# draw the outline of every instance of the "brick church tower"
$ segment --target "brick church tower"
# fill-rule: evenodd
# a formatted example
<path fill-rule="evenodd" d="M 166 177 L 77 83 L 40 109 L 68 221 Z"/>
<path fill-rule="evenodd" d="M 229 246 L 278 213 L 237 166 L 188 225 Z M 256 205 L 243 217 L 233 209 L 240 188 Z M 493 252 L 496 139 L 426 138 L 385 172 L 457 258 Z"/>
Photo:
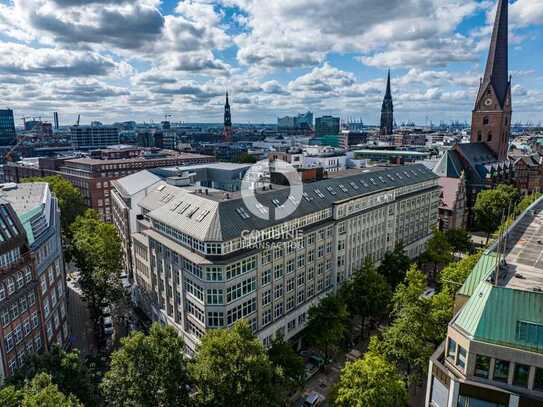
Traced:
<path fill-rule="evenodd" d="M 471 143 L 484 142 L 492 151 L 499 161 L 507 160 L 507 156 L 510 134 L 512 113 L 511 98 L 511 81 L 508 70 L 508 0 L 498 0 L 497 13 L 492 35 L 491 43 L 484 77 L 481 82 L 472 116 L 472 124 Z"/>

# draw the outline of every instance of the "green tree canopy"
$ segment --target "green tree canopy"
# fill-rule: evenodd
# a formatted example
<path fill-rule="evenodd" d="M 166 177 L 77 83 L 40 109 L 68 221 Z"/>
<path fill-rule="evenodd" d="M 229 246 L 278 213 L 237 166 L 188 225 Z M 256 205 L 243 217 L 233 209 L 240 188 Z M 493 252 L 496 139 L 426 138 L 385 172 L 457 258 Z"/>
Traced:
<path fill-rule="evenodd" d="M 121 243 L 114 225 L 102 222 L 99 218 L 96 211 L 89 209 L 82 215 L 77 218 L 71 227 L 73 235 L 72 243 L 75 262 L 81 271 L 81 277 L 80 282 L 83 293 L 89 303 L 92 312 L 96 315 L 101 306 L 117 302 L 123 295 L 122 285 L 120 280 L 121 262 Z"/>
<path fill-rule="evenodd" d="M 346 282 L 343 290 L 345 301 L 349 311 L 352 316 L 359 316 L 362 320 L 362 326 L 364 327 L 366 319 L 380 319 L 387 314 L 391 293 L 385 277 L 378 272 L 372 262 L 368 260 L 364 264 L 360 270 L 356 271 L 350 280 Z"/>
<path fill-rule="evenodd" d="M 80 191 L 69 181 L 59 176 L 49 176 L 45 177 L 32 177 L 23 179 L 22 182 L 27 183 L 44 182 L 49 184 L 52 191 L 55 195 L 58 201 L 61 214 L 61 224 L 63 232 L 68 236 L 70 236 L 70 229 L 69 227 L 79 215 L 83 214 L 86 208 L 84 199 Z"/>
<path fill-rule="evenodd" d="M 53 382 L 51 376 L 45 373 L 40 373 L 27 383 L 22 388 L 18 389 L 12 385 L 5 387 L 0 390 L 0 405 L 3 407 L 83 407 L 83 404 L 80 403 L 75 396 L 63 394 Z"/>
<path fill-rule="evenodd" d="M 349 363 L 342 369 L 335 402 L 336 407 L 402 407 L 406 406 L 407 400 L 407 392 L 405 383 L 394 365 L 387 360 L 381 355 L 370 351 L 365 354 L 364 358 Z"/>
<path fill-rule="evenodd" d="M 519 198 L 519 193 L 517 189 L 511 186 L 502 184 L 493 189 L 485 190 L 478 193 L 474 208 L 475 222 L 478 228 L 487 233 L 487 240 L 492 233 L 497 230 L 500 225 L 507 215 L 509 209 L 513 211 Z"/>
<path fill-rule="evenodd" d="M 480 251 L 464 258 L 458 262 L 451 263 L 440 272 L 438 280 L 442 291 L 447 292 L 449 296 L 453 297 L 463 284 L 481 257 L 482 252 Z"/>
<path fill-rule="evenodd" d="M 96 405 L 99 403 L 98 390 L 98 385 L 99 377 L 96 371 L 82 360 L 78 351 L 66 352 L 58 346 L 54 346 L 49 352 L 41 353 L 33 353 L 26 358 L 24 366 L 16 371 L 15 375 L 7 379 L 7 383 L 15 385 L 17 387 L 22 387 L 26 381 L 30 380 L 37 375 L 41 373 L 46 373 L 51 376 L 53 383 L 58 386 L 61 392 L 74 395 L 79 400 L 86 405 Z"/>
<path fill-rule="evenodd" d="M 271 347 L 268 350 L 268 355 L 272 365 L 282 370 L 286 386 L 289 390 L 297 387 L 303 383 L 305 370 L 303 358 L 297 354 L 291 345 L 283 339 L 283 338 L 280 334 L 273 339 Z"/>
<path fill-rule="evenodd" d="M 405 250 L 403 244 L 399 244 L 392 252 L 386 252 L 382 261 L 378 268 L 379 274 L 384 276 L 392 289 L 394 289 L 399 283 L 403 281 L 411 264 L 409 257 L 405 254 Z"/>
<path fill-rule="evenodd" d="M 342 342 L 345 336 L 348 323 L 349 315 L 346 304 L 338 295 L 331 294 L 321 300 L 319 304 L 311 307 L 308 312 L 308 321 L 304 333 L 304 338 L 311 344 L 323 351 L 327 363 L 328 363 L 329 351 Z"/>
<path fill-rule="evenodd" d="M 436 272 L 438 265 L 446 264 L 450 263 L 453 259 L 453 248 L 448 241 L 444 232 L 434 229 L 432 237 L 428 242 L 427 249 L 424 255 L 425 259 L 434 264 L 434 273 Z"/>
<path fill-rule="evenodd" d="M 109 405 L 123 407 L 169 407 L 186 406 L 190 404 L 189 389 L 190 384 L 187 365 L 183 353 L 184 345 L 183 341 L 172 327 L 153 324 L 148 335 L 138 332 L 133 333 L 128 337 L 122 339 L 120 349 L 112 353 L 110 370 L 106 374 L 101 385 L 103 394 Z"/>
<path fill-rule="evenodd" d="M 262 344 L 253 334 L 247 321 L 241 319 L 229 329 L 210 330 L 203 336 L 196 360 L 191 366 L 192 375 L 196 388 L 196 399 L 200 406 L 279 406 L 281 402 L 278 397 L 283 393 L 276 386 L 282 381 L 281 370 L 274 367 L 267 354 Z"/>
<path fill-rule="evenodd" d="M 471 250 L 472 246 L 470 234 L 466 230 L 462 229 L 453 229 L 445 231 L 445 237 L 447 241 L 455 252 L 467 252 Z"/>

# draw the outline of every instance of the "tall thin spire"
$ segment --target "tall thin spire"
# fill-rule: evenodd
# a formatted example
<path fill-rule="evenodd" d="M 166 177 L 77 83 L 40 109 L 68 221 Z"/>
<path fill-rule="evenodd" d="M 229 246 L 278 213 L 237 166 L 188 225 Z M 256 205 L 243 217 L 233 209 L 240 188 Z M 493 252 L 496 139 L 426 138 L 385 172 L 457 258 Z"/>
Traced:
<path fill-rule="evenodd" d="M 228 91 L 226 91 L 226 100 L 224 110 L 224 126 L 223 141 L 226 142 L 232 142 L 232 138 L 233 134 L 232 129 L 231 110 L 230 108 Z"/>
<path fill-rule="evenodd" d="M 392 98 L 391 92 L 390 75 L 390 69 L 388 69 L 387 84 L 385 98 Z"/>
<path fill-rule="evenodd" d="M 394 126 L 393 107 L 393 103 L 391 89 L 390 69 L 388 70 L 386 91 L 382 106 L 381 113 L 381 135 L 392 135 Z"/>
<path fill-rule="evenodd" d="M 503 108 L 509 86 L 508 55 L 508 0 L 498 0 L 497 10 L 486 67 L 483 84 L 491 83 L 498 99 Z"/>

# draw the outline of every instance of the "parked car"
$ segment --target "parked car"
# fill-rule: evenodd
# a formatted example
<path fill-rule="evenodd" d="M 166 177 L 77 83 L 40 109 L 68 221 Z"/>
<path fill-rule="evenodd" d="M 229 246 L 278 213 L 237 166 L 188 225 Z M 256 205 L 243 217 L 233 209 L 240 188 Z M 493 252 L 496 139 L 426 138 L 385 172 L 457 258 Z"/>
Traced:
<path fill-rule="evenodd" d="M 312 390 L 305 398 L 303 406 L 306 407 L 313 407 L 318 406 L 324 399 L 324 395 L 323 397 L 320 393 L 313 391 Z"/>
<path fill-rule="evenodd" d="M 107 316 L 103 318 L 103 323 L 104 331 L 105 335 L 110 336 L 113 334 L 113 322 L 111 316 Z"/>

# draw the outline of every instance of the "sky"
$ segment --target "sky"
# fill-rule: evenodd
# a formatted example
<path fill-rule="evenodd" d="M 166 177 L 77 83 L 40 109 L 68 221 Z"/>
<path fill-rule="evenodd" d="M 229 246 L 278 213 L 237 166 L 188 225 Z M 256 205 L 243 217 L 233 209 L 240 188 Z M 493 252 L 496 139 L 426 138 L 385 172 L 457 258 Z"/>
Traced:
<path fill-rule="evenodd" d="M 82 123 L 98 120 L 106 123 L 128 120 L 159 122 L 165 118 L 179 122 L 221 122 L 225 90 L 230 91 L 233 123 L 275 123 L 278 116 L 291 115 L 310 110 L 317 115 L 329 114 L 376 125 L 384 93 L 387 68 L 391 69 L 396 121 L 426 124 L 452 120 L 469 121 L 479 81 L 484 69 L 496 5 L 494 0 L 108 0 L 0 0 L 0 108 L 13 108 L 19 125 L 23 116 L 38 116 L 51 121 L 54 110 L 59 112 L 61 124 L 72 124 L 79 113 Z M 513 79 L 514 121 L 539 123 L 543 117 L 543 0 L 517 0 L 510 3 L 510 68 Z"/>

